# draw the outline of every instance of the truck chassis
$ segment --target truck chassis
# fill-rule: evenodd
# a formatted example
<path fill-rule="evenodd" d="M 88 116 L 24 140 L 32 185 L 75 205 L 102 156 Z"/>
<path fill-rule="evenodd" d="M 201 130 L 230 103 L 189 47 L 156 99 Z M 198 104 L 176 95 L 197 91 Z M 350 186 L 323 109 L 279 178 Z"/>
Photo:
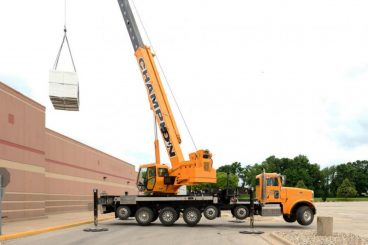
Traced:
<path fill-rule="evenodd" d="M 99 202 L 101 204 L 103 213 L 115 213 L 115 217 L 124 220 L 134 216 L 139 225 L 146 226 L 159 219 L 162 224 L 166 226 L 173 225 L 179 219 L 181 213 L 185 222 L 189 226 L 195 226 L 200 220 L 203 214 L 207 219 L 212 220 L 221 216 L 221 211 L 229 210 L 236 219 L 243 220 L 250 216 L 251 204 L 251 199 L 240 199 L 235 195 L 229 195 L 227 190 L 218 193 L 214 194 L 163 196 L 146 196 L 141 195 L 115 196 L 108 195 L 100 197 Z M 269 216 L 283 216 L 281 203 L 267 204 L 262 204 L 257 200 L 253 199 L 254 211 L 254 215 Z M 285 221 L 289 222 L 293 222 L 297 220 L 300 225 L 308 225 L 312 222 L 305 222 L 301 216 L 291 221 L 289 217 L 284 215 Z M 306 205 L 300 207 L 308 208 Z"/>

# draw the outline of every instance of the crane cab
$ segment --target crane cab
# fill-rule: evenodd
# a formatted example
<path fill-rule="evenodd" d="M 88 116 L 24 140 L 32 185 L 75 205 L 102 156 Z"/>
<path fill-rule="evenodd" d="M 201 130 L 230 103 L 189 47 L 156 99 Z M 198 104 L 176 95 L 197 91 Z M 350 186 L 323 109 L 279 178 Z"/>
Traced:
<path fill-rule="evenodd" d="M 162 193 L 166 193 L 175 194 L 178 188 L 174 187 L 175 176 L 169 176 L 169 169 L 167 165 L 163 164 L 157 164 L 153 163 L 151 164 L 146 164 L 141 166 L 139 170 L 137 181 L 137 187 L 140 192 L 145 192 L 145 194 Z"/>

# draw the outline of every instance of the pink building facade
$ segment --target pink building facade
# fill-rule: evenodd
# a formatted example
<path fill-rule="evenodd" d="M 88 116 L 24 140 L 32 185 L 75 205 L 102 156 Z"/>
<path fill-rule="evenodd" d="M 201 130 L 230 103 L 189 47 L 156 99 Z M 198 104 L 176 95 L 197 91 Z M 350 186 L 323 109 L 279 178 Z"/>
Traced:
<path fill-rule="evenodd" d="M 69 138 L 45 127 L 45 107 L 32 100 L 4 84 L 0 82 L 0 172 L 6 185 L 2 203 L 3 217 L 7 220 L 13 220 L 47 216 L 49 214 L 59 212 L 71 212 L 92 209 L 92 189 L 97 188 L 101 194 L 103 192 L 114 195 L 137 194 L 135 183 L 136 179 L 136 173 L 133 165 Z"/>

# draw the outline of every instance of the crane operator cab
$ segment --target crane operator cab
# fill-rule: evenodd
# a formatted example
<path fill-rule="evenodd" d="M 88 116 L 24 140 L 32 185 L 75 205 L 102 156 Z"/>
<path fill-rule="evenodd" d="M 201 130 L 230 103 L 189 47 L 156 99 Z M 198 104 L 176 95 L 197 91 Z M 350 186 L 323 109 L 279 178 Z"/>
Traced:
<path fill-rule="evenodd" d="M 147 164 L 141 166 L 138 174 L 137 183 L 138 190 L 147 194 L 155 192 L 167 193 L 168 192 L 176 193 L 176 189 L 174 189 L 172 185 L 173 185 L 175 180 L 175 176 L 169 176 L 169 170 L 167 165 L 163 164 Z"/>
<path fill-rule="evenodd" d="M 156 163 L 141 165 L 139 171 L 137 181 L 137 186 L 139 191 L 149 195 L 154 195 L 156 194 L 161 195 L 165 194 L 173 195 L 177 194 L 179 188 L 184 185 L 188 186 L 203 183 L 216 183 L 216 171 L 213 167 L 212 155 L 209 150 L 199 150 L 189 155 L 190 161 L 183 161 L 175 164 L 176 168 L 169 168 L 166 164 Z"/>

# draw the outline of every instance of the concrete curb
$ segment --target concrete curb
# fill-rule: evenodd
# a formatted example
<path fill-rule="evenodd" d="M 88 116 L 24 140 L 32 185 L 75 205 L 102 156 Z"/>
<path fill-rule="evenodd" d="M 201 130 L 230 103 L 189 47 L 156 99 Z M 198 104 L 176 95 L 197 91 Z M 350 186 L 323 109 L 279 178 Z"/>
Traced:
<path fill-rule="evenodd" d="M 290 241 L 283 238 L 278 235 L 277 235 L 273 232 L 269 234 L 271 238 L 272 237 L 274 239 L 275 239 L 279 242 L 285 245 L 295 245 L 294 243 L 290 242 Z"/>
<path fill-rule="evenodd" d="M 15 233 L 5 235 L 1 235 L 0 237 L 0 241 L 4 241 L 12 239 L 20 238 L 28 236 L 36 235 L 53 231 L 69 228 L 86 224 L 90 224 L 94 222 L 93 220 L 86 220 L 88 221 L 83 221 L 79 222 L 66 224 L 57 226 L 53 226 L 51 227 L 28 231 Z M 107 218 L 102 218 L 98 220 L 100 221 L 104 221 L 114 219 L 114 217 L 105 217 Z"/>

